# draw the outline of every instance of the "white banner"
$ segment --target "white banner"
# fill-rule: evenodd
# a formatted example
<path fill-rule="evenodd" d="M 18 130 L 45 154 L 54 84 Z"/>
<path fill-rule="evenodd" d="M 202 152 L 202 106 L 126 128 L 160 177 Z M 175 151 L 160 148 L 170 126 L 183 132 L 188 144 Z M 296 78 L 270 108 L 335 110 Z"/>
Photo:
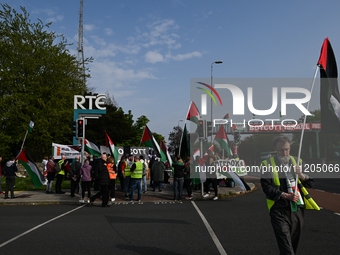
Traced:
<path fill-rule="evenodd" d="M 69 159 L 73 159 L 77 156 L 81 156 L 81 150 L 80 152 L 81 147 L 76 145 L 64 145 L 52 143 L 52 154 L 54 157 L 54 159 L 61 159 L 61 154 L 65 154 L 66 158 Z"/>
<path fill-rule="evenodd" d="M 143 155 L 144 157 L 144 159 L 149 159 L 148 154 L 149 156 L 149 147 L 130 147 L 130 154 L 134 155 L 132 156 L 139 155 L 137 156 Z M 123 156 L 124 152 L 124 147 L 118 147 L 117 145 L 116 149 L 117 148 L 119 154 L 118 161 Z M 104 146 L 100 146 L 100 149 L 101 153 L 106 152 L 104 153 L 110 154 L 110 151 L 108 147 Z"/>

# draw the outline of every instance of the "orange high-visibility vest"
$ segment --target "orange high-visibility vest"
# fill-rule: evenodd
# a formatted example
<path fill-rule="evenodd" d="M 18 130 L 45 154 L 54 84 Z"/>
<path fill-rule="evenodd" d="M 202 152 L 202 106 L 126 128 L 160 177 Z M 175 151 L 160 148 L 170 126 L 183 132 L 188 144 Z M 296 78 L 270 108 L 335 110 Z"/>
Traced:
<path fill-rule="evenodd" d="M 113 163 L 109 163 L 107 166 L 110 179 L 116 179 L 116 173 L 113 168 L 114 164 Z"/>

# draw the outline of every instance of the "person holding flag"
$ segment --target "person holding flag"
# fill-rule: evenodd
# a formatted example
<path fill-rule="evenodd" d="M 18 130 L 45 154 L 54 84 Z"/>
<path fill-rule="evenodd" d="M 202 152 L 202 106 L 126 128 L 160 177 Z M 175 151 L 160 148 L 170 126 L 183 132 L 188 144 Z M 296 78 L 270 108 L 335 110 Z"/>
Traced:
<path fill-rule="evenodd" d="M 262 162 L 261 167 L 261 185 L 267 199 L 267 205 L 270 213 L 271 221 L 279 248 L 281 254 L 296 254 L 296 252 L 303 224 L 304 209 L 310 209 L 321 210 L 308 193 L 305 187 L 309 188 L 313 186 L 314 182 L 310 177 L 301 171 L 302 160 L 297 165 L 297 158 L 290 155 L 291 140 L 286 136 L 279 136 L 274 139 L 273 144 L 274 148 L 277 152 L 277 155 Z M 298 189 L 295 191 L 295 174 L 299 175 L 298 184 Z"/>
<path fill-rule="evenodd" d="M 14 190 L 16 175 L 16 173 L 18 170 L 15 157 L 11 157 L 9 161 L 8 160 L 5 166 L 2 170 L 1 174 L 5 176 L 6 178 L 6 182 L 5 199 L 6 199 L 10 198 L 8 196 L 9 190 L 11 193 L 11 197 L 12 199 L 17 198 L 14 194 Z"/>

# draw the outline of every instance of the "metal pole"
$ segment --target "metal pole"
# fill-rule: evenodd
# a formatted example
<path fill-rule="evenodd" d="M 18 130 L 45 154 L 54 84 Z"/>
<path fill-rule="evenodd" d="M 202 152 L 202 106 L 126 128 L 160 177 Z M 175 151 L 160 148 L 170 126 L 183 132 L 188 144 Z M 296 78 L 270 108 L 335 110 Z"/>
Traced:
<path fill-rule="evenodd" d="M 211 144 L 213 141 L 213 101 L 211 97 Z M 211 64 L 211 87 L 213 87 L 213 65 L 214 63 L 219 64 L 223 63 L 223 61 L 221 60 L 217 61 L 216 61 Z M 212 91 L 211 89 L 211 93 L 212 95 Z"/>
<path fill-rule="evenodd" d="M 203 158 L 203 138 L 199 138 L 200 142 L 200 157 Z M 204 190 L 203 183 L 201 181 L 201 195 L 203 198 Z M 201 175 L 201 171 L 199 174 Z"/>
<path fill-rule="evenodd" d="M 84 142 L 85 138 L 85 127 L 86 125 L 85 120 L 86 120 L 85 118 L 81 118 L 83 121 L 83 135 L 82 142 L 81 157 L 81 165 L 85 164 L 84 163 L 84 155 L 85 141 Z"/>

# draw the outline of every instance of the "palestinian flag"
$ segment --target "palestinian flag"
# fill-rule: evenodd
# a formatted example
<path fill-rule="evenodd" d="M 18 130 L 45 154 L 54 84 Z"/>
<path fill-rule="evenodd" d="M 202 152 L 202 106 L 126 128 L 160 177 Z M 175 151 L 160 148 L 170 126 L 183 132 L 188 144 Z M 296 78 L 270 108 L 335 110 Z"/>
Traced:
<path fill-rule="evenodd" d="M 191 156 L 190 155 L 190 143 L 186 126 L 186 124 L 185 123 L 184 129 L 182 135 L 181 141 L 180 143 L 179 154 L 183 160 L 184 161 L 186 161 L 187 157 Z"/>
<path fill-rule="evenodd" d="M 172 165 L 172 160 L 166 145 L 164 141 L 162 139 L 161 141 L 161 146 L 160 146 L 162 151 L 165 155 L 168 163 L 171 168 Z"/>
<path fill-rule="evenodd" d="M 237 128 L 233 123 L 232 127 L 232 131 L 233 131 Z"/>
<path fill-rule="evenodd" d="M 28 129 L 28 130 L 31 134 L 34 126 L 34 115 L 33 115 L 30 121 Z"/>
<path fill-rule="evenodd" d="M 247 189 L 243 182 L 242 181 L 239 177 L 234 171 L 230 171 L 229 167 L 228 166 L 228 171 L 221 171 L 221 174 L 225 176 L 229 179 L 232 179 L 236 184 L 236 185 L 240 187 L 242 191 L 246 191 Z"/>
<path fill-rule="evenodd" d="M 156 156 L 160 158 L 161 162 L 165 162 L 166 161 L 166 157 L 162 150 L 160 148 L 151 132 L 147 126 L 146 124 L 140 144 L 154 149 Z"/>
<path fill-rule="evenodd" d="M 195 160 L 197 156 L 200 157 L 200 149 L 198 149 L 194 152 L 193 156 L 193 160 Z"/>
<path fill-rule="evenodd" d="M 86 151 L 90 154 L 94 156 L 100 157 L 101 155 L 100 149 L 93 143 L 89 141 L 86 139 L 84 139 L 85 147 L 85 151 Z"/>
<path fill-rule="evenodd" d="M 197 107 L 193 101 L 191 101 L 189 107 L 188 113 L 186 119 L 187 120 L 189 120 L 197 124 L 198 126 L 198 122 L 200 115 L 198 110 Z"/>
<path fill-rule="evenodd" d="M 119 155 L 119 153 L 116 147 L 111 140 L 107 133 L 105 132 L 106 147 L 109 147 L 110 151 L 110 154 L 114 157 L 114 161 L 116 165 L 117 164 Z"/>
<path fill-rule="evenodd" d="M 331 45 L 328 38 L 326 38 L 323 44 L 318 64 L 320 68 L 320 75 L 321 79 L 320 83 L 320 94 L 321 116 L 321 122 L 322 132 L 333 133 L 340 133 L 340 96 L 338 87 L 337 76 L 338 78 L 337 66 L 335 56 Z"/>
<path fill-rule="evenodd" d="M 229 147 L 229 143 L 224 127 L 224 125 L 222 124 L 219 129 L 215 137 L 215 141 L 219 143 L 222 148 L 227 152 L 228 158 L 231 158 L 231 151 Z"/>
<path fill-rule="evenodd" d="M 27 171 L 31 178 L 33 182 L 35 187 L 38 188 L 45 183 L 45 180 L 43 175 L 38 168 L 34 162 L 29 156 L 22 148 L 20 152 L 17 157 L 17 158 Z"/>
<path fill-rule="evenodd" d="M 229 113 L 227 113 L 224 117 L 223 119 L 229 119 Z"/>
<path fill-rule="evenodd" d="M 209 147 L 208 152 L 212 155 L 214 155 L 214 145 L 213 145 Z"/>

